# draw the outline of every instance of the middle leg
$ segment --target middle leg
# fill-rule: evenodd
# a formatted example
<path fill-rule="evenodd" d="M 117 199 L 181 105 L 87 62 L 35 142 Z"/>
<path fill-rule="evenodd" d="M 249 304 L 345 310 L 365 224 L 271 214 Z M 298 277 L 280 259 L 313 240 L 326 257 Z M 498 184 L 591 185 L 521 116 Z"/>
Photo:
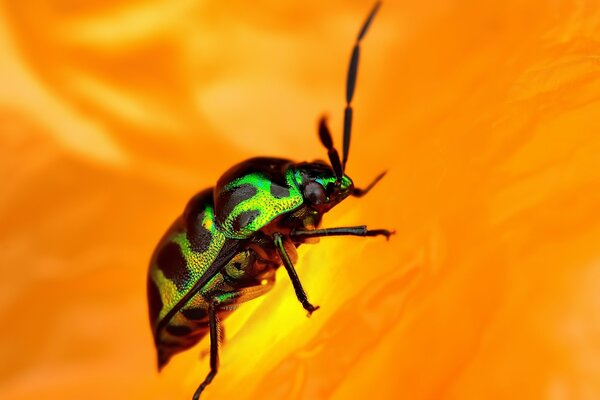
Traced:
<path fill-rule="evenodd" d="M 300 281 L 293 264 L 288 255 L 283 244 L 283 236 L 276 232 L 273 236 L 275 245 L 278 253 L 289 276 L 295 291 L 297 298 L 308 312 L 308 316 L 309 316 L 320 307 L 319 306 L 315 306 L 310 303 Z"/>

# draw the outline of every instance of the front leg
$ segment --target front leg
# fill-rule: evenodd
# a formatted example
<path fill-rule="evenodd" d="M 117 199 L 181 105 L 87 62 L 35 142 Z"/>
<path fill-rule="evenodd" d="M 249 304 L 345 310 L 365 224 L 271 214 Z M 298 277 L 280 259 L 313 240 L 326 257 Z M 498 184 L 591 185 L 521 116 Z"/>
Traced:
<path fill-rule="evenodd" d="M 310 303 L 300 281 L 293 265 L 287 253 L 283 244 L 283 236 L 279 233 L 275 233 L 273 236 L 275 245 L 278 253 L 289 276 L 295 291 L 297 298 L 308 312 L 308 316 L 309 316 L 320 307 L 319 306 L 315 306 Z"/>
<path fill-rule="evenodd" d="M 308 230 L 293 230 L 290 234 L 291 240 L 299 240 L 307 238 L 311 238 L 329 236 L 359 236 L 363 237 L 376 236 L 385 236 L 389 241 L 389 237 L 396 232 L 383 229 L 369 230 L 364 225 L 362 226 L 331 228 Z"/>

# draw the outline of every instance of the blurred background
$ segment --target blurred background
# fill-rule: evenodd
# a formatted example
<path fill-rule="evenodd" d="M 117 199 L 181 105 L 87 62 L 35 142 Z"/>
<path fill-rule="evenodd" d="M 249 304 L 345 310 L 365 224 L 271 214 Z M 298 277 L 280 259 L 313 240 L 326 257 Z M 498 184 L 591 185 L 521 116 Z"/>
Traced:
<path fill-rule="evenodd" d="M 227 342 L 223 349 L 220 372 L 203 399 L 599 399 L 600 393 L 600 8 L 597 0 L 529 1 L 407 0 L 385 2 L 364 42 L 356 96 L 354 133 L 347 172 L 360 186 L 385 169 L 388 176 L 364 199 L 349 199 L 325 217 L 324 226 L 363 225 L 397 230 L 393 239 L 329 238 L 301 249 L 298 271 L 311 300 L 322 308 L 307 320 L 284 273 L 271 294 L 243 306 L 226 322 Z M 52 399 L 188 399 L 208 371 L 207 341 L 173 359 L 159 376 L 147 316 L 145 288 L 147 264 L 156 242 L 195 191 L 212 185 L 228 166 L 258 154 L 308 160 L 326 157 L 315 135 L 318 116 L 328 114 L 339 145 L 346 68 L 355 35 L 372 5 L 372 1 L 200 1 L 196 0 L 102 1 L 46 0 L 22 2 L 5 0 L 0 3 L 0 246 L 0 398 L 7 400 Z"/>

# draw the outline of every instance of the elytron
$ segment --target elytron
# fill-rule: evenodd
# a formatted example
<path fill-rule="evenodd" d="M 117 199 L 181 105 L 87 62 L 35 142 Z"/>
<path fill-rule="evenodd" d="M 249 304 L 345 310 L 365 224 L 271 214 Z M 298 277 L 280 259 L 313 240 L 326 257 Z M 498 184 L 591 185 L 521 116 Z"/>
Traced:
<path fill-rule="evenodd" d="M 380 173 L 365 189 L 358 188 L 345 173 L 350 144 L 353 110 L 351 105 L 355 88 L 358 68 L 360 44 L 381 4 L 377 2 L 361 27 L 351 54 L 346 83 L 346 104 L 344 116 L 342 159 L 335 147 L 325 119 L 321 118 L 318 129 L 320 140 L 328 152 L 329 163 L 322 161 L 296 163 L 288 159 L 272 158 L 251 158 L 232 167 L 219 178 L 215 187 L 206 189 L 195 195 L 159 242 L 151 259 L 147 281 L 149 312 L 160 371 L 172 356 L 193 346 L 208 334 L 210 339 L 210 371 L 192 397 L 196 400 L 217 373 L 219 365 L 219 346 L 223 336 L 222 321 L 242 303 L 264 294 L 274 286 L 276 269 L 283 265 L 291 281 L 297 298 L 309 315 L 319 308 L 309 301 L 294 267 L 297 257 L 296 248 L 311 238 L 348 235 L 359 236 L 389 236 L 394 232 L 383 229 L 369 230 L 364 226 L 319 228 L 323 214 L 349 196 L 362 197 L 385 175 Z"/>

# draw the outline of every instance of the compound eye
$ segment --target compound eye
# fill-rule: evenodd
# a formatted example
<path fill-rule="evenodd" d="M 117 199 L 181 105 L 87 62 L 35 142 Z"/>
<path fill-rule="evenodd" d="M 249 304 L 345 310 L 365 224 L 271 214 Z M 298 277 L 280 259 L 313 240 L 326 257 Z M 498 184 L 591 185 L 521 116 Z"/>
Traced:
<path fill-rule="evenodd" d="M 327 198 L 325 191 L 322 185 L 316 182 L 310 182 L 304 186 L 304 198 L 308 200 L 311 204 L 315 205 L 319 205 L 325 203 Z"/>

